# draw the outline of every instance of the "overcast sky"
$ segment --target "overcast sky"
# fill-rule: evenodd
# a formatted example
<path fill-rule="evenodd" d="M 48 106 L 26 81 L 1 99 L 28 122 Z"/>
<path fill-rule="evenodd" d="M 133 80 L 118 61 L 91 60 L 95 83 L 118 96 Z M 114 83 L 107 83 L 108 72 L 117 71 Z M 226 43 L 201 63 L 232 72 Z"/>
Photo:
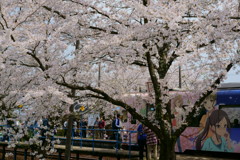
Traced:
<path fill-rule="evenodd" d="M 223 82 L 227 83 L 232 82 L 239 82 L 240 84 L 240 74 L 236 74 L 236 70 L 230 70 L 228 74 L 227 75 L 227 79 Z"/>

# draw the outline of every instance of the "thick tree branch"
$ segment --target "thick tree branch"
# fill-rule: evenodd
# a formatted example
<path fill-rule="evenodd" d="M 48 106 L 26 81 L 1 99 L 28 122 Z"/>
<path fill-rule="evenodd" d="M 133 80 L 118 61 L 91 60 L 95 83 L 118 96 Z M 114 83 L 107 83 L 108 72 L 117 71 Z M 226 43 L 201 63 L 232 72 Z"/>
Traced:
<path fill-rule="evenodd" d="M 99 31 L 106 33 L 108 32 L 106 29 L 95 26 L 90 25 L 88 28 L 91 29 Z M 110 31 L 110 34 L 118 34 L 118 32 L 116 31 L 112 31 L 114 30 Z M 78 22 L 79 26 L 86 26 L 82 24 L 79 22 Z"/>
<path fill-rule="evenodd" d="M 37 65 L 33 64 L 27 64 L 21 61 L 20 64 L 20 65 L 33 68 L 39 67 Z"/>
<path fill-rule="evenodd" d="M 240 20 L 240 16 L 237 17 L 237 16 L 233 17 L 228 17 L 231 19 Z"/>
<path fill-rule="evenodd" d="M 105 29 L 94 26 L 89 26 L 90 30 L 91 29 L 102 31 L 106 33 L 108 31 L 106 30 Z M 118 34 L 118 32 L 116 31 L 110 31 L 111 34 Z"/>
<path fill-rule="evenodd" d="M 175 59 L 179 57 L 180 56 L 176 54 L 175 51 L 174 51 L 168 61 L 167 66 L 167 70 L 170 68 L 172 64 L 175 60 Z M 176 50 L 180 45 L 181 44 L 177 41 Z"/>
<path fill-rule="evenodd" d="M 149 6 L 150 4 L 150 0 L 143 0 L 143 5 L 145 6 Z"/>
<path fill-rule="evenodd" d="M 157 68 L 160 79 L 163 79 L 166 75 L 168 71 L 172 64 L 179 55 L 175 54 L 175 50 L 170 57 L 171 58 L 167 58 L 167 54 L 168 54 L 170 48 L 170 44 L 168 43 L 164 43 L 162 47 L 158 47 L 160 46 L 156 43 L 155 45 L 157 49 L 157 52 L 159 56 L 159 67 Z M 176 47 L 177 49 L 180 45 L 178 42 Z"/>
<path fill-rule="evenodd" d="M 145 62 L 138 60 L 136 60 L 131 64 L 140 66 L 144 67 L 147 67 L 147 64 Z"/>
<path fill-rule="evenodd" d="M 158 122 L 159 122 L 161 132 L 160 135 L 167 134 L 168 131 L 166 130 L 164 121 L 163 112 L 162 107 L 163 109 L 161 97 L 161 92 L 160 85 L 161 85 L 158 81 L 157 76 L 156 76 L 154 67 L 153 63 L 151 59 L 151 56 L 149 52 L 146 53 L 146 54 L 148 66 L 149 73 L 151 78 L 151 81 L 153 85 L 155 95 L 155 103 L 156 111 L 155 116 Z M 156 131 L 155 133 L 157 133 Z"/>
<path fill-rule="evenodd" d="M 146 53 L 148 68 L 151 80 L 153 84 L 155 96 L 155 102 L 156 104 L 160 102 L 161 91 L 160 90 L 160 85 L 158 81 L 157 77 L 155 73 L 155 68 L 153 63 L 151 59 L 151 56 L 149 52 Z"/>
<path fill-rule="evenodd" d="M 166 69 L 167 67 L 167 71 L 171 66 L 175 59 L 179 57 L 179 55 L 177 55 L 174 51 L 169 59 L 168 64 L 167 62 L 167 66 Z"/>
<path fill-rule="evenodd" d="M 145 118 L 136 112 L 136 109 L 132 107 L 120 100 L 115 99 L 111 97 L 106 93 L 103 91 L 99 89 L 94 88 L 90 86 L 84 86 L 72 85 L 65 82 L 64 81 L 66 80 L 63 80 L 63 82 L 55 82 L 59 85 L 64 86 L 70 89 L 81 90 L 88 90 L 94 92 L 92 93 L 96 93 L 96 95 L 94 94 L 87 94 L 90 96 L 96 98 L 102 99 L 115 105 L 120 106 L 128 111 L 133 117 L 141 122 L 146 125 L 154 131 L 154 132 L 159 133 L 160 129 L 159 131 L 158 127 L 153 124 L 146 118 Z"/>
<path fill-rule="evenodd" d="M 159 78 L 162 79 L 164 78 L 168 70 L 167 69 L 167 64 L 166 66 L 167 60 L 167 55 L 169 48 L 170 47 L 168 43 L 164 43 L 162 47 L 158 47 L 160 46 L 157 44 L 155 44 L 156 48 L 157 48 L 157 52 L 159 56 L 159 66 L 157 70 L 159 75 Z"/>

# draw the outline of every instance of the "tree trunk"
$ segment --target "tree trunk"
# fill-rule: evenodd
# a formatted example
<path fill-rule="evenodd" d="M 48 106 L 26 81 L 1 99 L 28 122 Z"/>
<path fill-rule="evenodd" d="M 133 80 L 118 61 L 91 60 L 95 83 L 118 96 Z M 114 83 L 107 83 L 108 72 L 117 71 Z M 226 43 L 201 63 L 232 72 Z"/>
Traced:
<path fill-rule="evenodd" d="M 70 115 L 68 119 L 67 128 L 66 142 L 65 147 L 66 147 L 65 150 L 65 160 L 70 160 L 71 154 L 71 143 L 72 139 L 70 138 L 72 138 L 72 134 L 73 122 L 74 116 L 72 115 L 74 106 L 76 104 L 72 104 L 74 105 L 71 105 L 69 111 L 70 109 Z"/>
<path fill-rule="evenodd" d="M 161 140 L 160 147 L 160 156 L 159 160 L 176 160 L 175 147 L 175 141 L 170 139 L 169 137 L 169 140 L 163 139 Z"/>

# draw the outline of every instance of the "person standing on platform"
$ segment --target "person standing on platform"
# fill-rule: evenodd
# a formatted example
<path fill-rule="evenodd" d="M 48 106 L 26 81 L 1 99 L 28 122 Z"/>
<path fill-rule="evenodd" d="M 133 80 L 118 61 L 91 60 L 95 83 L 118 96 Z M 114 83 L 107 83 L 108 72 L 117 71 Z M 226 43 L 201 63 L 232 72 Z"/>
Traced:
<path fill-rule="evenodd" d="M 97 117 L 95 122 L 94 123 L 94 137 L 97 139 L 99 139 L 99 117 Z"/>
<path fill-rule="evenodd" d="M 115 128 L 119 130 L 122 128 L 122 122 L 121 124 L 120 114 L 117 114 L 117 118 L 115 120 Z"/>
<path fill-rule="evenodd" d="M 103 118 L 102 116 L 99 122 L 100 136 L 101 139 L 105 139 L 104 138 L 105 129 L 104 131 L 105 128 L 105 122 Z"/>
<path fill-rule="evenodd" d="M 74 119 L 72 131 L 72 136 L 75 137 L 77 136 L 77 124 L 76 119 Z"/>
<path fill-rule="evenodd" d="M 64 126 L 64 137 L 66 137 L 67 131 L 67 123 L 68 125 L 67 119 L 64 123 L 63 128 Z"/>
<path fill-rule="evenodd" d="M 147 146 L 147 159 L 150 160 L 151 160 L 152 156 L 152 151 L 153 153 L 153 159 L 156 160 L 157 160 L 157 137 L 154 132 L 150 129 L 148 127 L 144 126 L 143 128 L 144 134 L 145 132 L 147 136 L 146 140 Z"/>
<path fill-rule="evenodd" d="M 115 141 L 116 139 L 117 143 L 116 148 L 119 149 L 121 148 L 121 142 L 122 138 L 121 140 L 121 135 L 119 130 L 122 129 L 122 124 L 120 118 L 120 114 L 117 114 L 117 116 L 115 120 L 114 121 L 113 125 L 113 129 L 117 131 L 114 131 Z"/>
<path fill-rule="evenodd" d="M 138 127 L 137 132 L 138 130 L 137 137 L 137 141 L 139 149 L 139 152 L 140 160 L 143 160 L 144 154 L 144 150 L 147 149 L 146 140 L 147 136 L 143 131 L 143 126 L 141 123 Z"/>
<path fill-rule="evenodd" d="M 87 130 L 86 132 L 87 126 L 87 122 L 85 118 L 84 117 L 83 121 L 80 122 L 80 126 L 81 130 L 80 137 L 85 138 L 86 138 L 86 136 Z"/>

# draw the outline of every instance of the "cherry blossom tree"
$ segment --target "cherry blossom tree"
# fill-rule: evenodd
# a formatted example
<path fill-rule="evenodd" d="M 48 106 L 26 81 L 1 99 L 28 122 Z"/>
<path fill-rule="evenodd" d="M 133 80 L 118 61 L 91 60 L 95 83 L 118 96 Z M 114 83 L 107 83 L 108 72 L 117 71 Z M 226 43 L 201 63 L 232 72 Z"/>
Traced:
<path fill-rule="evenodd" d="M 239 4 L 238 0 L 228 1 L 202 0 L 197 1 L 189 0 L 184 1 L 172 0 L 123 0 L 110 0 L 106 1 L 98 0 L 54 0 L 50 1 L 44 0 L 25 0 L 21 1 L 15 0 L 1 0 L 0 5 L 0 60 L 1 86 L 4 97 L 1 99 L 2 103 L 9 100 L 9 105 L 4 110 L 6 115 L 12 107 L 23 104 L 26 109 L 24 120 L 18 117 L 19 120 L 24 121 L 33 117 L 40 119 L 50 114 L 54 117 L 62 117 L 64 112 L 73 101 L 87 98 L 103 100 L 126 109 L 132 116 L 154 131 L 160 140 L 160 160 L 172 160 L 176 159 L 174 151 L 175 142 L 197 113 L 200 106 L 206 97 L 212 93 L 226 76 L 227 71 L 238 65 L 240 56 L 239 49 L 239 33 L 240 29 L 239 22 Z M 171 97 L 169 90 L 178 86 L 177 79 L 179 65 L 182 70 L 182 79 L 184 88 L 201 91 L 201 95 L 196 102 L 184 109 L 178 110 L 178 115 L 184 117 L 176 129 L 173 129 L 172 122 L 174 111 L 170 108 Z M 123 100 L 122 95 L 136 90 L 143 86 L 149 79 L 153 86 L 153 96 L 151 100 L 156 109 L 155 114 L 145 117 L 138 113 L 134 107 L 127 104 Z M 52 123 L 60 124 L 59 118 L 55 118 Z M 52 152 L 50 145 L 44 147 Z M 17 134 L 18 138 L 25 136 Z M 35 143 L 35 138 L 29 143 Z"/>

